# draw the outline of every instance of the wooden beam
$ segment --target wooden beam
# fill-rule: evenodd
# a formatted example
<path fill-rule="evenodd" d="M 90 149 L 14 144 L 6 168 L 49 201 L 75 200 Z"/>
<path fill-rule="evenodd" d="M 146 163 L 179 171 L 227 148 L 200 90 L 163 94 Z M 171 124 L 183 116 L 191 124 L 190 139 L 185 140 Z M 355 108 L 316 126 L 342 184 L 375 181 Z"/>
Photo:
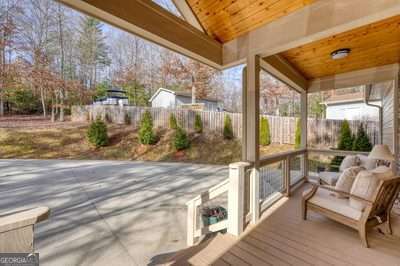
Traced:
<path fill-rule="evenodd" d="M 337 89 L 369 84 L 373 84 L 391 80 L 395 80 L 397 74 L 399 70 L 399 64 L 386 65 L 385 66 L 377 67 L 339 74 L 332 76 L 321 78 L 316 79 L 309 82 L 309 86 L 308 91 L 309 93 L 321 91 Z"/>
<path fill-rule="evenodd" d="M 244 92 L 246 101 L 243 107 L 245 114 L 245 122 L 244 126 L 246 131 L 245 135 L 246 137 L 246 161 L 252 162 L 257 164 L 259 160 L 259 126 L 260 94 L 260 57 L 256 55 L 247 57 L 246 78 L 246 87 L 244 88 Z"/>
<path fill-rule="evenodd" d="M 223 45 L 223 61 L 224 67 L 227 67 L 244 62 L 249 54 L 258 54 L 263 57 L 275 54 L 318 40 L 390 17 L 400 14 L 400 1 L 396 0 L 330 0 L 318 1 L 297 11 L 256 29 L 228 42 Z"/>
<path fill-rule="evenodd" d="M 172 0 L 172 2 L 173 2 L 180 13 L 188 23 L 199 30 L 204 33 L 205 32 L 202 26 L 189 5 L 186 1 L 187 0 Z"/>
<path fill-rule="evenodd" d="M 282 81 L 293 88 L 300 93 L 307 90 L 308 86 L 308 82 L 295 68 L 291 66 L 289 62 L 285 59 L 279 55 L 275 55 L 264 58 L 260 61 L 261 68 Z"/>
<path fill-rule="evenodd" d="M 170 13 L 151 1 L 137 0 L 115 0 L 111 1 L 97 0 L 58 0 L 62 3 L 72 8 L 99 19 L 114 26 L 153 42 L 216 68 L 220 68 L 222 63 L 222 45 L 218 42 L 183 20 Z"/>

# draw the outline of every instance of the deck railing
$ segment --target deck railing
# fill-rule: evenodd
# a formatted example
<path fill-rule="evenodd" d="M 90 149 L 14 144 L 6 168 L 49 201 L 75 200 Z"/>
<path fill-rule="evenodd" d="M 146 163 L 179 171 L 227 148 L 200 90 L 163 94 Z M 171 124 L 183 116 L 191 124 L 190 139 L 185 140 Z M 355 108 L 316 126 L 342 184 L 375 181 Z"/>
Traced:
<path fill-rule="evenodd" d="M 201 236 L 224 229 L 234 235 L 240 235 L 249 222 L 256 223 L 262 213 L 277 200 L 282 197 L 290 195 L 290 189 L 297 184 L 305 179 L 306 168 L 305 149 L 292 151 L 286 152 L 262 158 L 258 166 L 252 164 L 247 162 L 240 162 L 229 164 L 229 178 L 221 183 L 213 187 L 187 202 L 188 211 L 187 228 L 187 244 L 191 247 Z M 214 199 L 225 193 L 227 193 L 227 201 L 228 219 L 211 225 L 206 225 L 201 223 L 201 209 Z"/>
<path fill-rule="evenodd" d="M 258 220 L 261 214 L 277 200 L 284 196 L 290 196 L 291 188 L 300 182 L 305 180 L 306 174 L 306 149 L 297 149 L 299 150 L 290 151 L 268 156 L 261 158 L 258 167 L 254 167 L 254 172 L 258 173 L 259 177 L 253 177 L 257 180 L 253 182 L 259 184 L 259 189 L 255 188 L 254 194 L 258 191 L 258 199 L 256 195 L 249 199 L 255 203 L 250 206 L 254 206 L 252 218 L 254 224 Z"/>
<path fill-rule="evenodd" d="M 220 196 L 224 193 L 227 193 L 229 189 L 229 179 L 227 179 L 213 187 L 194 198 L 186 203 L 188 211 L 187 224 L 187 245 L 190 246 L 194 244 L 197 238 L 202 236 L 211 232 L 216 232 L 227 228 L 227 219 L 214 224 L 210 225 L 206 225 L 202 223 L 201 214 L 201 207 L 205 205 L 208 202 Z"/>
<path fill-rule="evenodd" d="M 229 164 L 229 178 L 193 199 L 187 203 L 188 209 L 188 229 L 187 242 L 189 246 L 194 244 L 197 238 L 210 233 L 225 229 L 231 234 L 239 236 L 242 233 L 248 223 L 256 223 L 265 210 L 272 206 L 275 202 L 283 197 L 290 197 L 290 193 L 294 188 L 299 186 L 310 177 L 309 160 L 310 156 L 317 154 L 327 156 L 338 156 L 355 155 L 359 154 L 368 155 L 367 152 L 313 149 L 300 149 L 292 151 L 284 152 L 268 156 L 261 158 L 257 166 L 248 162 L 240 162 Z M 227 199 L 228 219 L 224 220 L 212 225 L 201 225 L 199 217 L 201 214 L 201 208 L 214 199 L 225 193 L 227 194 Z"/>

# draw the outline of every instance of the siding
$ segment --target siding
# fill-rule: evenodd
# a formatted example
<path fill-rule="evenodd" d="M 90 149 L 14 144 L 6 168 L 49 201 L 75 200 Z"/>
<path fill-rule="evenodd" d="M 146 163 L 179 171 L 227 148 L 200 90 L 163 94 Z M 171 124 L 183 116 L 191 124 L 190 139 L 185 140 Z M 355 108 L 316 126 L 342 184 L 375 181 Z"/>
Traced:
<path fill-rule="evenodd" d="M 390 87 L 385 88 L 382 93 L 383 98 L 382 99 L 382 110 L 383 114 L 382 119 L 382 142 L 383 144 L 387 144 L 390 148 L 393 153 L 395 151 L 394 146 L 394 93 L 393 86 L 388 86 Z"/>

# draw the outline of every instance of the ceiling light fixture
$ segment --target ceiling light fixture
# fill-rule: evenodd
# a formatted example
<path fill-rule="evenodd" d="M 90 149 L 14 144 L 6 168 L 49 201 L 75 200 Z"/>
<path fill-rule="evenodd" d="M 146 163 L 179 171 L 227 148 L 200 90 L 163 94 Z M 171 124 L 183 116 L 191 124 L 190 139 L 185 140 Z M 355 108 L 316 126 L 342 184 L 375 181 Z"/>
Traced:
<path fill-rule="evenodd" d="M 347 57 L 351 51 L 351 49 L 347 48 L 344 48 L 336 50 L 331 53 L 331 58 L 334 60 L 341 59 Z"/>

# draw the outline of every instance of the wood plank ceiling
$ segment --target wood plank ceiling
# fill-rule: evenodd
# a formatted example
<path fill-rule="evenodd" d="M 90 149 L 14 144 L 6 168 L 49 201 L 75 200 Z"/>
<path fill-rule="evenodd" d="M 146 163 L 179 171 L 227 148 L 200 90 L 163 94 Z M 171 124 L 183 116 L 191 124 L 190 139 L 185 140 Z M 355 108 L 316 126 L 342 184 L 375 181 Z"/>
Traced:
<path fill-rule="evenodd" d="M 223 43 L 227 42 L 256 28 L 265 24 L 269 23 L 317 1 L 318 0 L 187 0 L 188 3 L 207 33 L 215 39 Z"/>
<path fill-rule="evenodd" d="M 293 66 L 308 79 L 312 79 L 368 68 L 380 66 L 400 62 L 400 15 L 358 28 L 314 42 L 286 51 L 280 54 Z M 336 60 L 331 59 L 330 52 L 342 48 L 350 48 L 351 51 L 348 57 L 342 59 Z"/>

